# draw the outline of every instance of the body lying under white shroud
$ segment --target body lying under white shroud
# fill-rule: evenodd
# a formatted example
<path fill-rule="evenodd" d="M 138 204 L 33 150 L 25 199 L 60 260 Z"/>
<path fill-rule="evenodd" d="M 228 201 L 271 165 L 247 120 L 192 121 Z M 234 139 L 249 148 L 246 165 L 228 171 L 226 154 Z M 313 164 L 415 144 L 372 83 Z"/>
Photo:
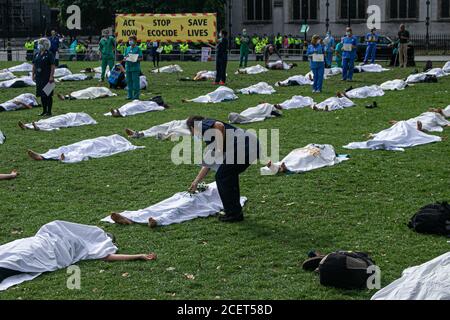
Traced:
<path fill-rule="evenodd" d="M 277 174 L 280 170 L 283 163 L 285 167 L 289 172 L 298 173 L 306 172 L 325 167 L 336 165 L 348 159 L 347 157 L 340 157 L 336 155 L 335 149 L 330 145 L 310 144 L 303 148 L 296 149 L 291 152 L 283 159 L 280 162 L 274 163 L 269 167 L 264 167 L 260 169 L 262 175 L 272 175 Z"/>
<path fill-rule="evenodd" d="M 369 64 L 365 65 L 355 66 L 355 70 L 356 69 L 360 72 L 379 73 L 391 70 L 389 69 L 384 68 L 380 65 L 378 64 Z"/>
<path fill-rule="evenodd" d="M 258 65 L 245 68 L 241 69 L 240 69 L 235 73 L 238 74 L 240 73 L 245 74 L 252 75 L 264 73 L 269 71 L 268 69 L 258 64 Z"/>
<path fill-rule="evenodd" d="M 5 111 L 12 111 L 20 109 L 22 109 L 25 105 L 33 107 L 37 107 L 39 104 L 35 95 L 30 93 L 24 93 L 12 99 L 1 104 L 0 105 Z"/>
<path fill-rule="evenodd" d="M 277 91 L 271 86 L 265 82 L 260 82 L 256 84 L 236 91 L 239 93 L 244 94 L 258 94 L 269 95 L 274 93 Z"/>
<path fill-rule="evenodd" d="M 271 118 L 281 114 L 281 111 L 277 109 L 274 105 L 268 103 L 264 103 L 255 107 L 249 108 L 240 113 L 230 113 L 228 117 L 230 123 L 243 124 L 258 122 L 263 121 L 268 118 Z"/>
<path fill-rule="evenodd" d="M 385 93 L 381 87 L 376 85 L 371 85 L 373 86 L 366 86 L 358 88 L 353 89 L 345 93 L 348 98 L 353 99 L 363 99 L 371 97 L 377 97 L 384 96 Z"/>
<path fill-rule="evenodd" d="M 19 65 L 15 66 L 3 70 L 1 71 L 18 72 L 32 72 L 33 66 L 32 64 L 25 62 Z"/>
<path fill-rule="evenodd" d="M 33 124 L 41 131 L 51 131 L 58 130 L 64 128 L 77 127 L 87 125 L 94 125 L 98 123 L 89 115 L 85 113 L 68 113 L 66 114 L 60 115 L 45 119 L 39 120 Z M 35 129 L 32 123 L 28 123 L 24 125 L 29 129 Z"/>
<path fill-rule="evenodd" d="M 395 80 L 393 80 L 387 81 L 380 85 L 381 89 L 385 91 L 389 91 L 404 90 L 407 86 L 408 85 L 405 80 L 397 79 Z"/>
<path fill-rule="evenodd" d="M 100 137 L 93 139 L 84 140 L 67 146 L 63 146 L 56 149 L 51 149 L 47 152 L 40 155 L 47 160 L 60 160 L 63 153 L 66 158 L 61 162 L 68 163 L 75 163 L 88 160 L 92 158 L 102 158 L 129 151 L 139 149 L 144 147 L 135 146 L 122 136 L 116 134 L 105 137 Z"/>
<path fill-rule="evenodd" d="M 97 227 L 62 221 L 54 221 L 41 227 L 35 236 L 21 239 L 10 242 L 0 246 L 0 267 L 22 272 L 23 273 L 7 278 L 0 283 L 0 291 L 5 290 L 12 286 L 34 279 L 43 273 L 59 270 L 75 264 L 83 260 L 96 260 L 105 258 L 111 254 L 116 253 L 118 249 L 113 243 L 112 239 L 101 229 Z"/>
<path fill-rule="evenodd" d="M 150 217 L 156 220 L 158 225 L 163 226 L 180 223 L 202 217 L 206 217 L 214 215 L 223 210 L 223 205 L 215 182 L 208 185 L 206 191 L 191 195 L 186 192 L 180 192 L 167 199 L 153 205 L 147 208 L 135 211 L 125 211 L 119 214 L 137 224 L 147 224 Z M 114 223 L 109 216 L 101 220 L 105 222 Z M 247 198 L 241 197 L 240 201 L 242 206 L 246 203 Z"/>
<path fill-rule="evenodd" d="M 0 133 L 0 144 L 3 144 L 6 139 L 6 138 L 2 132 L 1 130 Z"/>
<path fill-rule="evenodd" d="M 371 140 L 364 142 L 353 142 L 343 147 L 347 149 L 362 149 L 379 150 L 400 151 L 404 151 L 404 148 L 436 142 L 443 140 L 440 137 L 427 134 L 417 129 L 417 125 L 412 125 L 405 121 L 401 121 L 390 128 L 377 133 Z"/>
<path fill-rule="evenodd" d="M 309 107 L 313 106 L 315 103 L 313 99 L 314 98 L 309 97 L 297 96 L 293 96 L 292 98 L 287 100 L 280 104 L 281 108 L 285 110 L 302 108 Z"/>
<path fill-rule="evenodd" d="M 1 71 L 0 74 L 0 81 L 5 81 L 10 80 L 16 78 L 16 76 L 12 73 L 8 71 Z"/>
<path fill-rule="evenodd" d="M 125 117 L 144 113 L 156 111 L 162 111 L 166 109 L 162 106 L 158 105 L 156 102 L 152 101 L 135 100 L 126 104 L 118 109 L 118 110 L 122 117 Z M 111 112 L 110 112 L 103 114 L 106 116 L 111 116 Z"/>
<path fill-rule="evenodd" d="M 320 103 L 314 106 L 318 109 L 321 110 L 326 110 L 331 111 L 342 110 L 342 109 L 355 106 L 355 104 L 349 99 L 345 97 L 340 97 L 342 98 L 336 97 L 331 97 Z"/>
<path fill-rule="evenodd" d="M 450 268 L 450 251 L 436 258 L 421 265 L 408 268 L 402 272 L 402 277 L 396 280 L 387 286 L 378 291 L 370 300 L 450 300 L 450 284 L 449 280 Z"/>
<path fill-rule="evenodd" d="M 79 100 L 89 100 L 107 97 L 111 97 L 116 96 L 118 95 L 114 93 L 109 89 L 105 87 L 90 87 L 85 89 L 73 92 L 70 95 L 71 98 Z"/>
<path fill-rule="evenodd" d="M 417 123 L 420 121 L 422 124 L 422 130 L 432 132 L 443 132 L 443 127 L 450 126 L 450 121 L 446 120 L 444 116 L 438 113 L 434 112 L 427 112 L 423 113 L 417 117 L 407 120 L 407 123 L 413 126 L 417 126 Z"/>
<path fill-rule="evenodd" d="M 188 136 L 192 135 L 187 125 L 186 120 L 174 120 L 169 122 L 154 126 L 148 129 L 141 132 L 144 137 L 154 137 L 160 140 L 168 139 L 173 137 Z"/>
<path fill-rule="evenodd" d="M 73 74 L 65 76 L 59 78 L 58 81 L 81 81 L 88 80 L 90 77 L 83 73 L 76 73 L 78 74 Z"/>
<path fill-rule="evenodd" d="M 297 86 L 308 85 L 312 85 L 314 82 L 309 79 L 308 77 L 301 75 L 295 75 L 297 76 L 292 76 L 285 80 L 276 83 L 275 86 L 292 86 L 299 85 Z"/>
<path fill-rule="evenodd" d="M 292 65 L 290 65 L 283 61 L 279 60 L 274 62 L 269 62 L 267 65 L 267 66 L 269 69 L 273 69 L 280 70 L 278 69 L 288 70 L 292 69 Z"/>
<path fill-rule="evenodd" d="M 36 86 L 36 84 L 32 79 L 31 77 L 27 76 L 23 76 L 23 77 L 11 79 L 11 80 L 4 81 L 0 82 L 0 88 L 12 88 L 32 86 Z"/>
<path fill-rule="evenodd" d="M 203 103 L 217 103 L 235 100 L 239 98 L 238 97 L 234 92 L 233 90 L 229 88 L 224 86 L 221 86 L 212 92 L 202 96 L 200 96 L 194 99 L 188 100 L 186 100 L 190 102 Z"/>
<path fill-rule="evenodd" d="M 167 65 L 169 66 L 165 66 L 158 69 L 152 70 L 152 73 L 179 73 L 183 72 L 182 68 L 178 65 Z"/>

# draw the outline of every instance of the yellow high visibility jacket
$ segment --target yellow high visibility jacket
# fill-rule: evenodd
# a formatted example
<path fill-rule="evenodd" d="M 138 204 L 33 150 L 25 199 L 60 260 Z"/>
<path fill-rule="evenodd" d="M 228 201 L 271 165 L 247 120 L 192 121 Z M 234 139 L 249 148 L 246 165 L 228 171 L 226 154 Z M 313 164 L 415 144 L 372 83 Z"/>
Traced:
<path fill-rule="evenodd" d="M 32 41 L 28 41 L 30 42 L 26 42 L 24 46 L 27 51 L 35 50 L 34 49 L 34 42 Z"/>
<path fill-rule="evenodd" d="M 180 49 L 181 53 L 186 53 L 189 49 L 189 45 L 186 43 L 182 44 L 184 43 L 180 44 Z"/>
<path fill-rule="evenodd" d="M 163 48 L 165 54 L 170 54 L 173 50 L 173 45 L 169 44 L 170 45 L 165 45 Z"/>

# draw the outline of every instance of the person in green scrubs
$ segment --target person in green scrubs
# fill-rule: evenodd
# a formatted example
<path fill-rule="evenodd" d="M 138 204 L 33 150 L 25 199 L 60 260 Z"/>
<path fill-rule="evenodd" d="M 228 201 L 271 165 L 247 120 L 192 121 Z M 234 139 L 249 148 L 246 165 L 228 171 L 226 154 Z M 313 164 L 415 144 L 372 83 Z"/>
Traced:
<path fill-rule="evenodd" d="M 244 67 L 246 68 L 247 67 L 249 51 L 250 38 L 247 33 L 246 29 L 244 29 L 240 38 L 240 63 L 239 67 L 241 68 Z"/>
<path fill-rule="evenodd" d="M 343 45 L 342 41 L 338 43 L 335 48 L 335 52 L 337 67 L 342 68 L 342 57 Z"/>
<path fill-rule="evenodd" d="M 101 54 L 101 58 L 102 62 L 101 67 L 101 82 L 105 81 L 106 67 L 109 66 L 109 71 L 113 70 L 115 62 L 115 51 L 114 53 L 115 45 L 115 41 L 114 37 L 110 35 L 109 36 L 107 32 L 104 32 L 100 41 L 99 46 L 99 50 Z"/>
<path fill-rule="evenodd" d="M 128 100 L 139 100 L 140 92 L 140 78 L 141 70 L 140 63 L 143 59 L 143 55 L 141 50 L 137 45 L 137 39 L 134 35 L 129 38 L 129 45 L 125 51 L 125 59 L 126 63 L 125 67 L 126 71 L 126 77 L 128 89 Z M 137 54 L 138 58 L 136 62 L 128 61 L 131 54 Z"/>

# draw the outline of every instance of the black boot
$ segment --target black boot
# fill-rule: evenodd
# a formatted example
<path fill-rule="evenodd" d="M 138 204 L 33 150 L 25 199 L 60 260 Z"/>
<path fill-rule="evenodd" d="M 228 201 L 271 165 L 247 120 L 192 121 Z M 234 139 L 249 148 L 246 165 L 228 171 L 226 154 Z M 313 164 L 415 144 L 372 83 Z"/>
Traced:
<path fill-rule="evenodd" d="M 244 220 L 244 216 L 242 212 L 238 214 L 226 214 L 219 217 L 219 221 L 227 223 L 241 222 Z"/>
<path fill-rule="evenodd" d="M 46 116 L 52 116 L 52 105 L 53 103 L 52 98 L 48 98 L 50 99 L 48 103 L 46 114 Z"/>
<path fill-rule="evenodd" d="M 47 113 L 47 106 L 43 104 L 43 112 L 40 114 L 38 115 L 41 116 L 41 117 L 46 115 Z"/>

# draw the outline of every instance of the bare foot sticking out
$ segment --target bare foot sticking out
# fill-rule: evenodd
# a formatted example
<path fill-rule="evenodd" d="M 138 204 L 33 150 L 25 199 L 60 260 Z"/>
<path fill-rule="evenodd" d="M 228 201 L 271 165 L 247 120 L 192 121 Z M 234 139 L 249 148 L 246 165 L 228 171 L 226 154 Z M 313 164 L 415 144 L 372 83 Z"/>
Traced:
<path fill-rule="evenodd" d="M 110 217 L 116 223 L 122 225 L 132 225 L 133 223 L 132 221 L 124 217 L 118 213 L 112 213 Z"/>
<path fill-rule="evenodd" d="M 344 94 L 338 91 L 336 94 L 337 97 L 340 98 L 344 97 Z"/>
<path fill-rule="evenodd" d="M 63 152 L 60 156 L 60 161 L 65 161 L 65 155 Z"/>
<path fill-rule="evenodd" d="M 279 172 L 282 173 L 287 172 L 288 170 L 285 164 L 286 163 L 282 163 L 280 167 Z"/>
<path fill-rule="evenodd" d="M 266 166 L 269 168 L 272 166 L 273 162 L 270 160 Z"/>
<path fill-rule="evenodd" d="M 391 120 L 390 119 L 389 124 L 394 125 L 398 123 L 399 122 L 395 120 Z"/>
<path fill-rule="evenodd" d="M 44 158 L 42 156 L 35 152 L 31 150 L 28 150 L 28 153 L 29 157 L 33 159 L 33 160 L 40 161 L 44 160 Z"/>
<path fill-rule="evenodd" d="M 27 128 L 23 122 L 21 120 L 20 122 L 19 120 L 18 125 L 22 130 L 26 130 Z"/>
<path fill-rule="evenodd" d="M 423 125 L 421 121 L 417 121 L 417 130 L 422 131 L 423 131 Z"/>
<path fill-rule="evenodd" d="M 148 227 L 152 229 L 156 228 L 157 226 L 157 221 L 153 218 L 149 218 L 148 221 Z"/>
<path fill-rule="evenodd" d="M 32 127 L 33 125 L 34 130 L 39 131 L 40 130 L 38 126 L 37 126 L 35 122 L 32 122 Z"/>
<path fill-rule="evenodd" d="M 64 95 L 60 94 L 57 94 L 58 98 L 63 101 L 65 100 L 65 99 Z"/>

